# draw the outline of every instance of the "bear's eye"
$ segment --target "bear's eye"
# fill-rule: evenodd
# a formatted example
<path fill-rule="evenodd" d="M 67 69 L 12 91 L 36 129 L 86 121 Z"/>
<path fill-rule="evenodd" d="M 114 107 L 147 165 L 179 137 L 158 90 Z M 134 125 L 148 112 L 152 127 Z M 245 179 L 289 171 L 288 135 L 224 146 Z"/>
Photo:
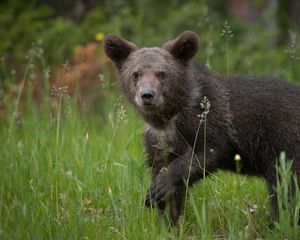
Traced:
<path fill-rule="evenodd" d="M 166 73 L 161 71 L 161 73 L 160 71 L 157 75 L 159 79 L 164 80 L 166 77 Z"/>
<path fill-rule="evenodd" d="M 134 80 L 138 80 L 140 74 L 138 73 L 140 72 L 133 72 L 133 74 L 132 75 Z"/>

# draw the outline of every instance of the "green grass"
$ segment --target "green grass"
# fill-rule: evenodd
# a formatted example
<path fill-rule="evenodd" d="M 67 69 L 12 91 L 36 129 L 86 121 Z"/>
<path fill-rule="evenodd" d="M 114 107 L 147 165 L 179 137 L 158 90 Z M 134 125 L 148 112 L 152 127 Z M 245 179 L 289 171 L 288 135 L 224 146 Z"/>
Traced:
<path fill-rule="evenodd" d="M 60 121 L 55 120 L 47 107 L 37 108 L 28 103 L 23 105 L 21 118 L 11 126 L 10 117 L 2 118 L 0 124 L 1 137 L 0 154 L 0 239 L 144 239 L 179 239 L 263 239 L 281 239 L 282 235 L 275 229 L 269 229 L 270 220 L 268 216 L 269 205 L 267 191 L 263 181 L 256 178 L 249 178 L 222 172 L 216 174 L 202 182 L 195 185 L 189 192 L 185 217 L 181 232 L 169 229 L 167 223 L 160 220 L 155 210 L 146 209 L 143 204 L 146 191 L 150 183 L 150 174 L 144 163 L 144 156 L 141 138 L 143 123 L 127 106 L 127 116 L 120 117 L 113 100 L 105 106 L 108 117 L 103 120 L 96 114 L 78 114 L 74 109 L 68 114 L 62 112 Z M 128 118 L 128 122 L 124 123 L 124 117 Z"/>

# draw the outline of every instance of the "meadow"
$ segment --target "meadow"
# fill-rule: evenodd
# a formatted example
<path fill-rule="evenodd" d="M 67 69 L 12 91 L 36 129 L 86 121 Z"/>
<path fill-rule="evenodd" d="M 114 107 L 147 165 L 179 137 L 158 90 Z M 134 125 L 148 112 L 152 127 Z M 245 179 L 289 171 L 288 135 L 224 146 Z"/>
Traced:
<path fill-rule="evenodd" d="M 144 155 L 140 136 L 143 130 L 143 122 L 131 111 L 112 104 L 111 120 L 101 124 L 97 115 L 85 117 L 80 115 L 73 109 L 69 114 L 51 116 L 49 109 L 39 110 L 31 106 L 25 109 L 21 119 L 13 124 L 7 119 L 1 121 L 1 200 L 1 224 L 0 235 L 2 239 L 143 239 L 145 236 L 150 239 L 192 239 L 254 239 L 258 238 L 271 239 L 273 232 L 268 227 L 270 220 L 268 216 L 269 207 L 267 193 L 264 182 L 255 178 L 248 178 L 221 172 L 196 185 L 189 193 L 186 212 L 181 231 L 169 230 L 167 221 L 163 224 L 159 219 L 155 210 L 149 210 L 144 207 L 145 192 L 150 182 L 150 174 L 144 163 Z"/>

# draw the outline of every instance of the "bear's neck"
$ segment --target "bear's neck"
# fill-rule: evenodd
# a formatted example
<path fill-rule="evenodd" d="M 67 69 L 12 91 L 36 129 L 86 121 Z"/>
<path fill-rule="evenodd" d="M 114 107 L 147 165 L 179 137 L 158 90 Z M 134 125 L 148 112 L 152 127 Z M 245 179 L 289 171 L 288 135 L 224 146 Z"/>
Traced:
<path fill-rule="evenodd" d="M 158 113 L 152 113 L 148 115 L 146 115 L 142 114 L 143 117 L 145 121 L 146 122 L 153 128 L 158 130 L 162 130 L 166 129 L 170 126 L 171 122 L 175 122 L 172 120 L 175 119 L 175 115 L 168 115 L 166 114 L 162 115 Z"/>

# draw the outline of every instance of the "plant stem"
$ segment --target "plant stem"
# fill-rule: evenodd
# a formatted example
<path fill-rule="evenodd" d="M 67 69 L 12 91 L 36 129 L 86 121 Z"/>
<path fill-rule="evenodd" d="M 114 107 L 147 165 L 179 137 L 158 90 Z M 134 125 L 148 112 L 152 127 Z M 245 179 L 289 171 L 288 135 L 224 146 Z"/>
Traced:
<path fill-rule="evenodd" d="M 113 133 L 112 138 L 109 145 L 107 154 L 105 159 L 104 170 L 106 170 L 108 161 L 111 151 L 113 142 L 115 138 L 116 132 L 118 128 L 120 120 L 121 119 L 118 119 L 115 127 Z"/>
<path fill-rule="evenodd" d="M 190 161 L 189 170 L 187 179 L 186 184 L 185 199 L 187 199 L 188 188 L 190 176 L 191 170 L 194 154 L 195 149 L 197 140 L 198 138 L 199 133 L 201 124 L 202 123 L 202 119 L 200 119 L 199 122 L 195 137 L 192 150 L 192 155 Z M 182 222 L 182 226 L 183 228 L 185 217 L 186 201 L 184 201 L 184 208 Z M 180 239 L 182 239 L 183 229 L 181 229 L 180 232 Z"/>
<path fill-rule="evenodd" d="M 26 79 L 28 74 L 29 74 L 30 66 L 32 61 L 30 59 L 26 67 L 21 83 L 18 93 L 17 98 L 14 109 L 11 120 L 10 121 L 9 132 L 9 136 L 14 126 L 15 120 L 15 118 L 18 112 L 20 100 L 24 89 Z"/>
<path fill-rule="evenodd" d="M 60 150 L 59 141 L 60 124 L 61 114 L 62 101 L 63 97 L 62 92 L 59 97 L 59 101 L 57 117 L 56 135 L 56 155 L 55 162 L 59 161 L 58 160 Z"/>
<path fill-rule="evenodd" d="M 227 72 L 227 76 L 229 73 L 229 47 L 228 40 L 226 37 L 226 62 Z"/>

